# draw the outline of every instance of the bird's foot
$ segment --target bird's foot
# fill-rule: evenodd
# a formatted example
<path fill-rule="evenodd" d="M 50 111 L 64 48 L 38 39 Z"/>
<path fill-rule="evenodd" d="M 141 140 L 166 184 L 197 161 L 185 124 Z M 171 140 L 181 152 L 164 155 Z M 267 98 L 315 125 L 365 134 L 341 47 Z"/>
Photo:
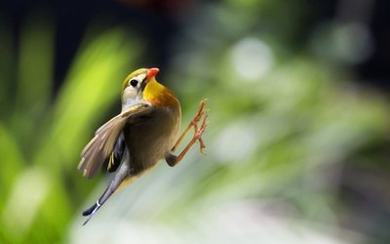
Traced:
<path fill-rule="evenodd" d="M 195 141 L 199 141 L 200 149 L 200 151 L 203 155 L 205 152 L 206 146 L 202 138 L 202 136 L 207 126 L 207 117 L 208 117 L 206 109 L 207 104 L 205 99 L 203 99 L 200 104 L 199 108 L 192 121 L 191 122 L 194 128 L 195 132 L 193 137 Z M 199 128 L 198 124 L 203 117 L 203 119 Z"/>

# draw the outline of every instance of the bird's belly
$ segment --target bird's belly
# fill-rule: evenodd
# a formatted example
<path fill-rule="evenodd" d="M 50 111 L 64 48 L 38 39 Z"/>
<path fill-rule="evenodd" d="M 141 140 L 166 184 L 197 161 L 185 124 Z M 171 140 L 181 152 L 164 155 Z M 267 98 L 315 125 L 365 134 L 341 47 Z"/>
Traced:
<path fill-rule="evenodd" d="M 127 126 L 125 133 L 126 143 L 130 152 L 130 164 L 136 168 L 141 170 L 146 169 L 156 164 L 158 160 L 162 159 L 171 148 L 178 130 L 177 125 L 170 114 L 160 112 L 149 118 L 147 118 L 142 122 Z"/>

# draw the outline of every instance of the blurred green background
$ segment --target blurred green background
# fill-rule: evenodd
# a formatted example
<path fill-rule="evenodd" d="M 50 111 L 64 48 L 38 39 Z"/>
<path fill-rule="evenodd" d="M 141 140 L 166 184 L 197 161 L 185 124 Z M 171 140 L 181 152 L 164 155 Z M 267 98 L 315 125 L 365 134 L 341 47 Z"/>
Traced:
<path fill-rule="evenodd" d="M 390 127 L 389 92 L 390 64 L 388 17 L 389 4 L 386 0 L 284 1 L 258 0 L 190 1 L 168 0 L 162 1 L 120 1 L 52 2 L 4 1 L 0 8 L 0 243 L 390 243 L 390 169 L 389 165 Z M 201 98 L 207 98 L 209 105 L 209 126 L 204 138 L 207 145 L 207 154 L 203 156 L 194 148 L 178 167 L 170 168 L 163 162 L 128 188 L 114 195 L 87 226 L 82 226 L 81 211 L 92 203 L 103 190 L 108 179 L 103 175 L 89 181 L 77 171 L 80 152 L 98 126 L 120 111 L 119 95 L 121 81 L 128 73 L 142 66 L 162 68 L 158 79 L 173 89 L 181 100 L 184 116 L 183 125 L 189 122 Z"/>

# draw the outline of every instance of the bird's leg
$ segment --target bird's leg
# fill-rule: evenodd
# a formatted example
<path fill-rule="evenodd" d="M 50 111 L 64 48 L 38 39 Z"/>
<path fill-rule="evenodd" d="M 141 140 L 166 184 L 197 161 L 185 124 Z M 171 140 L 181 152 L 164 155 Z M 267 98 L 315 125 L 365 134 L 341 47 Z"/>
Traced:
<path fill-rule="evenodd" d="M 201 153 L 205 148 L 205 146 L 201 137 L 206 128 L 207 124 L 206 122 L 207 118 L 207 114 L 205 113 L 203 117 L 202 123 L 200 127 L 198 128 L 197 124 L 193 125 L 195 129 L 195 133 L 194 133 L 193 137 L 183 150 L 182 150 L 180 154 L 176 156 L 175 154 L 169 153 L 165 158 L 165 159 L 169 166 L 174 166 L 182 160 L 185 155 L 189 150 L 198 140 L 200 143 Z"/>
<path fill-rule="evenodd" d="M 182 133 L 178 139 L 177 140 L 175 144 L 172 148 L 171 151 L 175 151 L 182 141 L 183 139 L 193 126 L 195 130 L 195 134 L 198 130 L 198 124 L 201 119 L 206 113 L 206 101 L 204 98 L 200 103 L 199 107 L 195 115 L 184 131 Z M 205 145 L 201 137 L 200 136 L 197 140 L 199 141 L 200 145 L 200 149 L 203 154 L 204 148 L 205 150 Z"/>

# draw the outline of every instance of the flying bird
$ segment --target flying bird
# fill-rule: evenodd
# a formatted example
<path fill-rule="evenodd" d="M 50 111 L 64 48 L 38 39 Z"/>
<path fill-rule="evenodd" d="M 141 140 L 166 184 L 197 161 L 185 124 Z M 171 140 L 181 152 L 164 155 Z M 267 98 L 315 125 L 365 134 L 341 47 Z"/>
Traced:
<path fill-rule="evenodd" d="M 202 136 L 206 128 L 207 116 L 205 99 L 201 101 L 197 112 L 182 134 L 178 136 L 181 120 L 181 107 L 180 102 L 173 92 L 156 80 L 159 68 L 141 68 L 129 74 L 122 83 L 122 108 L 121 113 L 111 119 L 99 128 L 90 142 L 86 145 L 81 154 L 81 160 L 78 167 L 82 172 L 84 176 L 90 178 L 94 176 L 100 168 L 104 167 L 106 171 L 115 174 L 103 193 L 93 205 L 82 213 L 87 218 L 83 225 L 85 225 L 103 204 L 120 188 L 127 185 L 147 170 L 154 166 L 160 159 L 164 159 L 169 166 L 174 166 L 182 160 L 185 155 L 195 143 L 199 142 L 201 153 L 205 148 Z M 174 154 L 185 135 L 194 127 L 194 133 L 192 138 L 180 153 Z"/>

